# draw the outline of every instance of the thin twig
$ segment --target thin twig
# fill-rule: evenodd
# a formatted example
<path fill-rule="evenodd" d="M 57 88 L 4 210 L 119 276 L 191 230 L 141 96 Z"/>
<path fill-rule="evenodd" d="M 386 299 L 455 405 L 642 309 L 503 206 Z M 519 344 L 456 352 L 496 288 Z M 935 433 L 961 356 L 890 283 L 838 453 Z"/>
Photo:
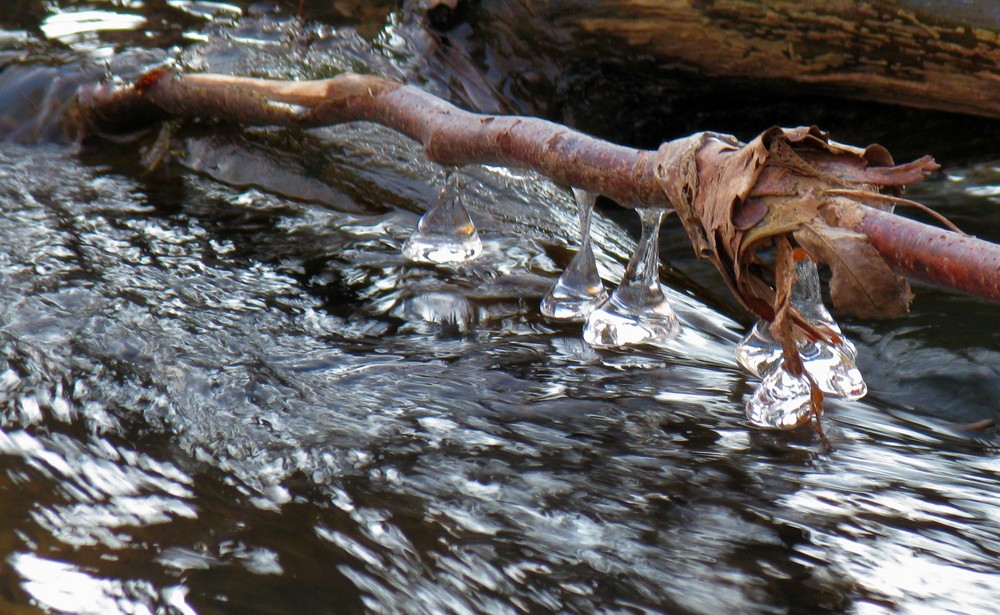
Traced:
<path fill-rule="evenodd" d="M 871 200 L 885 202 L 895 205 L 902 205 L 912 207 L 921 211 L 935 219 L 950 230 L 963 235 L 968 235 L 962 231 L 945 216 L 925 205 L 916 201 L 888 194 L 877 193 L 858 190 L 830 189 L 827 194 L 845 196 L 853 198 L 863 202 Z"/>

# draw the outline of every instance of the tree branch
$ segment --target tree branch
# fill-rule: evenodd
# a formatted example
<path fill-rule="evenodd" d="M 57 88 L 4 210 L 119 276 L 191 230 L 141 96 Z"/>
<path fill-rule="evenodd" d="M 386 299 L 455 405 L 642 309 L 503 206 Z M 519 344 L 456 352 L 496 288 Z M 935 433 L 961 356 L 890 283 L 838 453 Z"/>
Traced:
<path fill-rule="evenodd" d="M 448 165 L 487 164 L 530 168 L 554 180 L 605 195 L 626 207 L 649 206 L 680 209 L 685 227 L 700 256 L 712 258 L 740 300 L 751 310 L 767 318 L 773 300 L 747 288 L 761 288 L 754 280 L 746 282 L 756 248 L 733 248 L 756 228 L 773 227 L 788 233 L 801 231 L 811 215 L 834 221 L 837 226 L 863 234 L 888 264 L 904 274 L 1000 302 L 1000 246 L 891 215 L 857 201 L 849 208 L 840 187 L 868 190 L 875 184 L 888 192 L 923 178 L 939 167 L 928 157 L 897 168 L 886 151 L 876 145 L 864 150 L 834 144 L 818 131 L 771 129 L 746 147 L 729 136 L 704 133 L 665 144 L 656 152 L 629 148 L 602 141 L 542 119 L 469 113 L 417 88 L 373 76 L 346 74 L 323 81 L 288 82 L 205 74 L 177 74 L 155 69 L 129 87 L 104 85 L 81 89 L 73 120 L 81 137 L 97 133 L 130 131 L 139 123 L 168 117 L 207 118 L 242 124 L 310 127 L 365 120 L 385 125 L 421 143 L 429 160 Z M 778 178 L 790 172 L 813 174 L 836 195 L 778 226 L 770 213 L 787 206 L 776 199 Z M 689 203 L 719 201 L 714 210 L 691 215 Z M 806 152 L 805 158 L 786 157 L 784 147 Z M 756 203 L 766 201 L 765 212 L 757 214 Z"/>
<path fill-rule="evenodd" d="M 93 132 L 126 132 L 136 127 L 131 118 L 155 116 L 185 118 L 210 118 L 247 125 L 314 127 L 357 121 L 380 123 L 421 143 L 429 160 L 445 165 L 484 164 L 530 168 L 557 181 L 603 194 L 626 207 L 649 205 L 667 206 L 666 198 L 653 173 L 655 153 L 612 144 L 545 120 L 527 117 L 486 115 L 467 112 L 417 88 L 370 75 L 344 74 L 327 80 L 288 82 L 209 74 L 176 74 L 155 70 L 140 78 L 133 87 L 102 86 L 81 92 L 78 107 L 83 136 Z"/>
<path fill-rule="evenodd" d="M 868 236 L 873 245 L 894 269 L 906 275 L 995 301 L 1000 303 L 1000 246 L 970 236 L 928 226 L 912 220 L 869 208 L 856 229 Z"/>

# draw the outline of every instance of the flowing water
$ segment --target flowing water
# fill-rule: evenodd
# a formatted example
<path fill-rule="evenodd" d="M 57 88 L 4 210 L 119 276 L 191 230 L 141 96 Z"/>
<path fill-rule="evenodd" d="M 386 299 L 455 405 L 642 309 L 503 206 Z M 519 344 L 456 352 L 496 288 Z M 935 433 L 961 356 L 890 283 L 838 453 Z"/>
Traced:
<path fill-rule="evenodd" d="M 0 93 L 9 141 L 0 144 L 0 612 L 213 614 L 614 612 L 719 613 L 994 613 L 1000 598 L 1000 439 L 994 428 L 968 429 L 970 423 L 1000 419 L 1000 320 L 996 306 L 919 285 L 912 314 L 887 322 L 842 321 L 870 390 L 865 400 L 829 402 L 824 422 L 829 448 L 812 431 L 770 432 L 750 427 L 743 409 L 756 384 L 736 364 L 733 353 L 744 332 L 710 268 L 694 260 L 673 219 L 664 234 L 664 290 L 684 329 L 669 347 L 594 350 L 581 340 L 581 325 L 548 323 L 537 307 L 580 243 L 572 192 L 531 174 L 492 168 L 468 168 L 464 200 L 484 245 L 476 261 L 442 265 L 410 263 L 399 252 L 423 212 L 436 204 L 445 171 L 426 162 L 412 143 L 376 126 L 351 125 L 303 133 L 187 126 L 174 135 L 173 160 L 152 171 L 138 161 L 156 134 L 128 143 L 99 141 L 80 146 L 52 140 L 51 122 L 25 120 L 59 112 L 62 89 L 104 71 L 75 64 L 81 56 L 133 67 L 173 56 L 195 68 L 305 77 L 363 68 L 400 76 L 419 72 L 393 14 L 372 26 L 371 8 L 316 14 L 327 26 L 287 19 L 287 13 L 208 2 L 49 4 L 1 1 Z M 958 165 L 910 193 L 984 236 L 1000 240 L 1000 162 Z M 620 282 L 635 236 L 600 212 L 592 221 L 599 271 L 608 283 Z M 144 52 L 114 53 L 145 38 L 155 42 Z"/>

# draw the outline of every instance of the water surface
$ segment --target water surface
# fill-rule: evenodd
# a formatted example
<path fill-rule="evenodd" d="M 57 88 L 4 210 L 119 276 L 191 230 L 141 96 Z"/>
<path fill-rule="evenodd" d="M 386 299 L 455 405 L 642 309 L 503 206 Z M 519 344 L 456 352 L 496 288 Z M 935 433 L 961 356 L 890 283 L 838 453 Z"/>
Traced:
<path fill-rule="evenodd" d="M 992 613 L 1000 600 L 1000 461 L 996 429 L 965 430 L 966 424 L 999 417 L 1000 322 L 995 306 L 919 285 L 913 314 L 883 323 L 841 322 L 856 344 L 871 393 L 862 402 L 827 404 L 825 448 L 811 430 L 772 434 L 749 427 L 742 409 L 754 385 L 732 360 L 743 326 L 709 267 L 694 260 L 674 221 L 666 223 L 664 283 L 685 328 L 676 347 L 659 351 L 597 352 L 581 341 L 579 327 L 547 324 L 537 304 L 571 256 L 577 222 L 570 191 L 529 173 L 469 167 L 468 203 L 485 244 L 484 256 L 469 265 L 432 267 L 405 263 L 398 250 L 445 180 L 443 170 L 424 161 L 412 143 L 378 127 L 358 125 L 295 133 L 186 126 L 175 135 L 174 161 L 151 173 L 137 160 L 155 134 L 127 144 L 99 141 L 81 145 L 11 137 L 0 149 L 0 610 L 13 613 L 385 613 L 652 612 L 687 613 L 881 612 Z M 46 8 L 33 20 L 3 17 L 0 98 L 13 101 L 14 79 L 58 92 L 41 71 L 88 77 L 88 59 L 117 54 L 117 66 L 140 66 L 169 56 L 201 69 L 301 77 L 364 69 L 405 78 L 419 67 L 393 14 L 355 30 L 348 16 L 315 15 L 324 25 L 246 7 L 197 2 L 141 5 L 97 2 Z M 961 164 L 910 193 L 985 237 L 1000 238 L 1000 162 L 980 160 Z M 594 219 L 600 269 L 608 282 L 618 281 L 635 237 L 605 211 Z M 84 10 L 133 15 L 136 31 L 97 27 L 45 41 L 51 16 Z M 156 32 L 143 54 L 118 52 L 139 45 L 146 28 Z"/>

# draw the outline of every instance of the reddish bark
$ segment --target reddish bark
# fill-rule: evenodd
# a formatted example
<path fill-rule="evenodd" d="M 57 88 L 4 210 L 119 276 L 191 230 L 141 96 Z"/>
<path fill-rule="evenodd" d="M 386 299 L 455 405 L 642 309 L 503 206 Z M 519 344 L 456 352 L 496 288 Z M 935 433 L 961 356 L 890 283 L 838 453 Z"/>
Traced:
<path fill-rule="evenodd" d="M 1000 246 L 974 237 L 928 226 L 907 218 L 866 207 L 864 219 L 857 225 L 857 230 L 867 235 L 873 245 L 893 268 L 903 274 L 999 302 L 1000 298 Z"/>
<path fill-rule="evenodd" d="M 531 168 L 557 181 L 603 194 L 626 207 L 649 206 L 672 207 L 657 172 L 674 165 L 694 168 L 697 179 L 702 161 L 696 163 L 689 147 L 671 147 L 685 140 L 668 143 L 657 152 L 627 148 L 596 139 L 554 123 L 535 118 L 478 114 L 464 111 L 424 91 L 378 77 L 346 74 L 325 81 L 285 82 L 216 75 L 166 75 L 159 73 L 140 79 L 134 87 L 100 86 L 81 92 L 76 119 L 81 134 L 133 128 L 134 118 L 187 117 L 211 118 L 244 124 L 310 127 L 356 121 L 375 121 L 421 142 L 429 160 L 449 165 L 488 164 Z M 929 226 L 862 206 L 863 216 L 856 216 L 845 225 L 869 236 L 875 249 L 894 267 L 907 274 L 1000 302 L 1000 246 Z M 876 162 L 884 151 L 857 150 L 874 161 L 866 170 L 848 169 L 845 173 L 863 172 L 866 182 L 881 177 L 918 181 L 934 163 L 926 158 L 897 168 Z M 726 135 L 707 135 L 731 143 L 736 140 Z M 833 163 L 826 165 L 826 172 L 837 171 Z"/>
<path fill-rule="evenodd" d="M 313 127 L 355 121 L 370 121 L 385 125 L 421 143 L 429 160 L 447 165 L 475 163 L 531 168 L 559 182 L 596 191 L 627 207 L 668 204 L 653 174 L 654 152 L 625 147 L 603 141 L 546 120 L 528 117 L 484 115 L 465 111 L 415 87 L 402 85 L 379 77 L 347 74 L 323 81 L 284 82 L 205 74 L 175 75 L 165 78 L 158 74 L 155 79 L 141 78 L 133 88 L 102 86 L 81 92 L 79 106 L 81 132 L 116 132 L 135 128 L 130 118 L 155 116 L 158 111 L 177 118 L 193 117 L 212 118 L 244 124 Z"/>

